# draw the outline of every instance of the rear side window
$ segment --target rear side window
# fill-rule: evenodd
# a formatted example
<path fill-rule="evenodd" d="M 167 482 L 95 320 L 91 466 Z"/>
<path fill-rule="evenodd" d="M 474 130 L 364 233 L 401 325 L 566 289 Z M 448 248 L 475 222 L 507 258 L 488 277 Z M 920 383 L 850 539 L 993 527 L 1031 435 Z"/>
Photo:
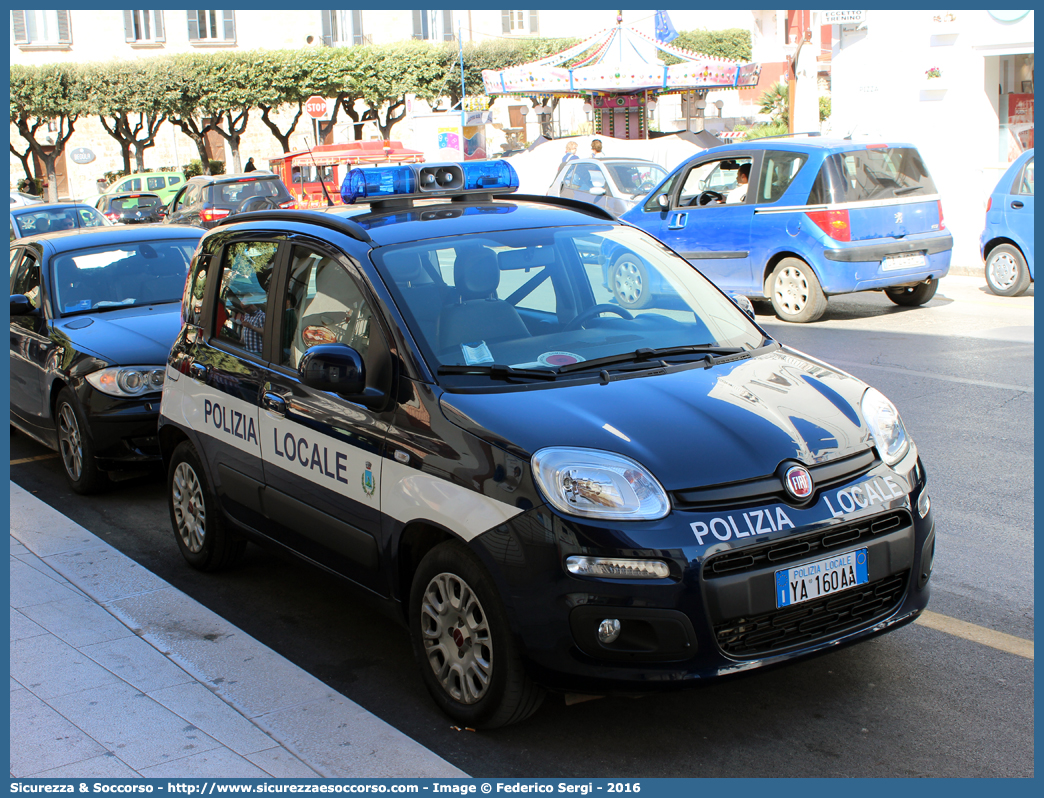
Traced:
<path fill-rule="evenodd" d="M 1016 194 L 1034 196 L 1034 158 L 1032 158 L 1023 166 L 1022 174 L 1016 189 Z"/>
<path fill-rule="evenodd" d="M 146 183 L 148 191 L 155 191 L 164 188 L 165 184 L 165 179 L 162 177 L 151 177 L 146 179 Z"/>
<path fill-rule="evenodd" d="M 772 151 L 766 153 L 762 163 L 761 176 L 758 185 L 757 203 L 769 203 L 774 202 L 781 198 L 807 160 L 807 154 L 803 153 L 779 151 Z"/>
<path fill-rule="evenodd" d="M 181 178 L 178 176 L 172 176 L 168 178 L 168 183 L 171 187 L 181 182 Z"/>
<path fill-rule="evenodd" d="M 912 148 L 897 148 L 879 147 L 831 155 L 824 161 L 808 199 L 808 205 L 829 204 L 934 195 L 937 190 L 918 151 Z"/>

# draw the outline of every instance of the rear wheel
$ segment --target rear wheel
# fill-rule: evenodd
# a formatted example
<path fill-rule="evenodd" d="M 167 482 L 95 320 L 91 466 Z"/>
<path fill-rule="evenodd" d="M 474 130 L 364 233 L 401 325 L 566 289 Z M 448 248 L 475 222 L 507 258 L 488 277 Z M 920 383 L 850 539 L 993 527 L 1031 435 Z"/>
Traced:
<path fill-rule="evenodd" d="M 796 258 L 785 258 L 776 266 L 770 278 L 770 297 L 773 308 L 781 320 L 796 323 L 807 323 L 819 319 L 827 308 L 827 299 L 812 269 L 804 262 Z"/>
<path fill-rule="evenodd" d="M 457 722 L 470 727 L 494 728 L 523 720 L 534 712 L 542 702 L 545 693 L 530 680 L 524 669 L 494 583 L 477 558 L 465 546 L 449 540 L 434 548 L 424 557 L 413 579 L 410 601 L 410 633 L 415 655 L 427 689 L 441 709 Z"/>
<path fill-rule="evenodd" d="M 55 421 L 59 452 L 66 476 L 73 491 L 83 495 L 87 495 L 101 491 L 110 484 L 107 473 L 99 469 L 95 460 L 94 445 L 89 433 L 86 419 L 72 390 L 66 387 L 60 391 L 55 409 Z"/>
<path fill-rule="evenodd" d="M 885 289 L 885 295 L 894 303 L 901 306 L 915 307 L 925 304 L 935 296 L 938 286 L 938 279 L 933 279 L 913 286 L 902 286 Z"/>
<path fill-rule="evenodd" d="M 247 542 L 229 530 L 221 516 L 216 499 L 209 487 L 198 455 L 190 442 L 184 441 L 174 449 L 168 473 L 168 505 L 178 547 L 189 564 L 200 571 L 216 571 L 230 567 L 243 553 Z"/>
<path fill-rule="evenodd" d="M 986 260 L 985 269 L 985 276 L 990 291 L 996 295 L 1010 297 L 1022 295 L 1028 288 L 1031 281 L 1028 267 L 1022 254 L 1015 246 L 1005 244 L 998 246 L 991 251 Z"/>

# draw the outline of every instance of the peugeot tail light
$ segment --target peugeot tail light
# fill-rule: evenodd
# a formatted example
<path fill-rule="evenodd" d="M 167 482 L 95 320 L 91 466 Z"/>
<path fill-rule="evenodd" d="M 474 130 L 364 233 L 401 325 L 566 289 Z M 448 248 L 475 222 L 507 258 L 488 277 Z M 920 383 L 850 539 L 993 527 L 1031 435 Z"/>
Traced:
<path fill-rule="evenodd" d="M 208 222 L 218 221 L 227 217 L 231 214 L 230 209 L 212 208 L 200 210 L 201 221 Z"/>
<path fill-rule="evenodd" d="M 851 232 L 848 209 L 834 210 L 810 211 L 805 213 L 810 219 L 814 223 L 832 239 L 843 242 L 851 242 Z"/>
<path fill-rule="evenodd" d="M 939 231 L 946 229 L 941 202 L 941 200 L 937 200 L 939 223 Z"/>

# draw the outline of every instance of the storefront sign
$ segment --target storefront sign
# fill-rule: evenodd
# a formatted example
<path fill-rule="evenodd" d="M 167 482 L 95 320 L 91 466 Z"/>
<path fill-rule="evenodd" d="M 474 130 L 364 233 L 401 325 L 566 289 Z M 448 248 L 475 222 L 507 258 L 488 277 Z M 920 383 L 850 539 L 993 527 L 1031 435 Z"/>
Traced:
<path fill-rule="evenodd" d="M 866 14 L 866 10 L 859 10 L 855 11 L 822 11 L 822 20 L 821 24 L 859 24 L 865 22 Z"/>
<path fill-rule="evenodd" d="M 94 161 L 96 157 L 91 149 L 84 147 L 73 149 L 70 155 L 70 159 L 77 164 L 88 164 Z"/>

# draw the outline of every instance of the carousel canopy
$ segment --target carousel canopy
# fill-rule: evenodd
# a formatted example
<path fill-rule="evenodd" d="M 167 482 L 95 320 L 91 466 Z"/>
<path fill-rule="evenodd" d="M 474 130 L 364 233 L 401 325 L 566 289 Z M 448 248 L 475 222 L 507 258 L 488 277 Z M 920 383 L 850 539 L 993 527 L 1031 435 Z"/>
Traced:
<path fill-rule="evenodd" d="M 634 30 L 617 24 L 562 52 L 534 62 L 499 71 L 483 70 L 482 75 L 486 94 L 515 94 L 573 96 L 610 93 L 634 93 L 642 91 L 658 94 L 685 91 L 749 87 L 757 85 L 761 65 L 726 60 L 699 54 L 656 41 Z M 660 58 L 661 53 L 677 57 L 682 62 L 668 66 Z"/>

